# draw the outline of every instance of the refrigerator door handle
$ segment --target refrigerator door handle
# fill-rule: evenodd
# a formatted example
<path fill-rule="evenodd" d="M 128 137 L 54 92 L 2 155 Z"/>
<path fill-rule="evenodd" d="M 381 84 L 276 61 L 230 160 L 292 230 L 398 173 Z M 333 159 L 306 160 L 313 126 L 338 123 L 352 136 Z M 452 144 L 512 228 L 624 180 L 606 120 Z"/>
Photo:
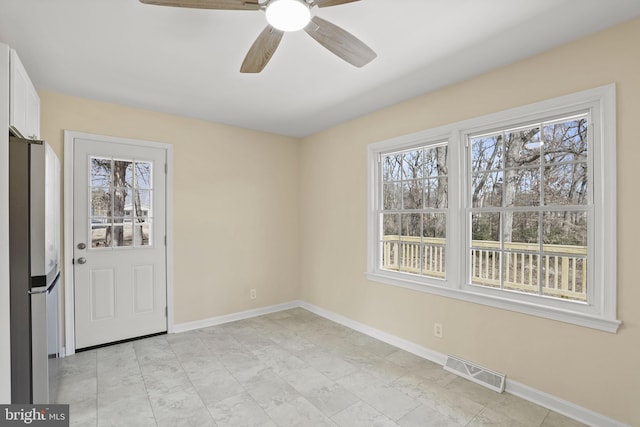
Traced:
<path fill-rule="evenodd" d="M 34 295 L 46 293 L 50 293 L 52 290 L 57 284 L 60 278 L 60 273 L 58 273 L 53 281 L 47 286 L 43 286 L 35 287 L 31 288 L 28 292 L 29 295 Z"/>
<path fill-rule="evenodd" d="M 18 142 L 22 143 L 31 144 L 43 145 L 47 141 L 42 140 L 23 138 L 15 136 L 10 135 L 9 139 L 10 139 L 11 142 Z"/>

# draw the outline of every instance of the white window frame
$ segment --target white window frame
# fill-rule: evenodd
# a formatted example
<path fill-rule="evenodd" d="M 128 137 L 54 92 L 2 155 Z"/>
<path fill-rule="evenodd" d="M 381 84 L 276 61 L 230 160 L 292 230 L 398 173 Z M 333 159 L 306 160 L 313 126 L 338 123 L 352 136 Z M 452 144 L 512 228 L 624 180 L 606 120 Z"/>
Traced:
<path fill-rule="evenodd" d="M 448 147 L 448 141 L 445 139 L 435 139 L 431 138 L 427 140 L 421 139 L 413 142 L 409 147 L 402 148 L 402 152 L 425 148 Z M 447 224 L 445 233 L 448 233 L 449 229 L 449 208 L 424 208 L 423 206 L 420 213 L 444 213 L 447 218 L 446 220 Z M 416 275 L 408 272 L 379 269 L 382 272 L 390 271 L 392 275 L 400 275 L 409 280 Z M 418 275 L 424 280 L 430 283 L 436 284 L 441 283 L 446 279 L 425 275 Z M 398 154 L 398 150 L 385 150 L 385 152 L 379 154 L 377 158 L 381 160 L 384 155 L 389 155 Z M 378 237 L 378 249 L 377 256 L 383 256 L 380 247 L 380 240 Z M 377 164 L 378 169 L 383 166 L 380 160 Z M 378 213 L 388 213 L 382 209 L 378 209 Z M 382 174 L 381 169 L 377 173 Z M 445 246 L 445 260 L 446 258 L 446 248 Z M 415 213 L 415 210 L 410 211 Z M 401 209 L 400 213 L 403 213 Z"/>
<path fill-rule="evenodd" d="M 368 145 L 368 251 L 366 276 L 370 280 L 457 299 L 615 333 L 622 322 L 617 320 L 616 191 L 616 109 L 615 84 L 584 91 L 395 138 Z M 470 276 L 468 246 L 470 237 L 467 225 L 468 212 L 466 203 L 469 184 L 466 143 L 469 135 L 569 114 L 586 111 L 589 115 L 589 129 L 590 134 L 589 159 L 593 199 L 592 214 L 588 239 L 588 291 L 589 295 L 587 303 L 492 289 L 467 283 Z M 434 143 L 441 143 L 448 140 L 448 184 L 449 198 L 447 218 L 446 276 L 444 280 L 381 269 L 380 261 L 381 257 L 379 241 L 379 207 L 381 202 L 379 158 L 386 153 Z"/>

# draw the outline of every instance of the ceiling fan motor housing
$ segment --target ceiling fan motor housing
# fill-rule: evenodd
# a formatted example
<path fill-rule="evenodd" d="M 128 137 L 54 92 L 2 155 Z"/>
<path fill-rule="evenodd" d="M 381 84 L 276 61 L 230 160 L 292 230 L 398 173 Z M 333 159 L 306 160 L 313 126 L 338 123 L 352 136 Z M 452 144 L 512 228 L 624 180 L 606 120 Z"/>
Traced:
<path fill-rule="evenodd" d="M 309 22 L 311 17 L 310 6 L 303 0 L 273 0 L 268 2 L 265 13 L 267 20 L 271 26 L 282 31 L 297 31 L 303 29 Z"/>
<path fill-rule="evenodd" d="M 241 66 L 240 73 L 258 73 L 262 71 L 274 54 L 285 32 L 303 30 L 318 43 L 337 56 L 355 67 L 362 67 L 370 62 L 376 57 L 376 53 L 362 41 L 347 31 L 317 16 L 312 17 L 311 9 L 315 7 L 322 8 L 337 6 L 349 3 L 359 2 L 361 0 L 138 0 L 142 3 L 164 6 L 204 9 L 257 11 L 262 9 L 266 14 L 268 24 L 251 46 Z"/>

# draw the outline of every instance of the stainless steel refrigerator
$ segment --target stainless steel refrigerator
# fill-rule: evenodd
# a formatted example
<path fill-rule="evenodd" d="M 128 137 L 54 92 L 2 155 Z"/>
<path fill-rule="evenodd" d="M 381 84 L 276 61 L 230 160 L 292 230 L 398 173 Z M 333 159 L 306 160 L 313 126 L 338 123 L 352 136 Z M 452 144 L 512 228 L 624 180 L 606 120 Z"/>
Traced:
<path fill-rule="evenodd" d="M 54 403 L 57 386 L 57 365 L 60 348 L 60 298 L 59 293 L 60 267 L 60 163 L 52 148 L 45 142 L 14 137 L 10 137 L 9 150 L 9 221 L 10 261 L 11 377 L 12 403 Z"/>

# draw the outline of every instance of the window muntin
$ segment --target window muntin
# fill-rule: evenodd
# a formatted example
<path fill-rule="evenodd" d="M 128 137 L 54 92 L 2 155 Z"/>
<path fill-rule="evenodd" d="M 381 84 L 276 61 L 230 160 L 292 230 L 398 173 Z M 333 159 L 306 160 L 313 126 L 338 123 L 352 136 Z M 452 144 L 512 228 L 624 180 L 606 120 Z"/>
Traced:
<path fill-rule="evenodd" d="M 589 166 L 589 119 L 587 113 L 548 121 L 536 122 L 514 129 L 507 129 L 488 134 L 468 136 L 470 188 L 469 194 L 470 236 L 469 255 L 470 283 L 474 285 L 580 302 L 588 302 L 587 281 L 588 235 L 590 220 Z"/>
<path fill-rule="evenodd" d="M 152 201 L 153 185 L 152 179 L 153 163 L 134 159 L 117 159 L 106 157 L 89 157 L 89 234 L 91 238 L 91 249 L 134 247 L 148 247 L 153 244 L 151 223 L 153 219 Z"/>
<path fill-rule="evenodd" d="M 621 323 L 616 316 L 617 294 L 616 253 L 616 139 L 615 84 L 605 86 L 450 124 L 387 140 L 369 144 L 369 193 L 367 278 L 373 281 L 615 333 Z M 399 231 L 402 211 L 402 167 L 398 168 L 388 187 L 399 187 L 387 201 L 388 213 L 383 215 L 383 156 L 401 154 L 419 145 L 422 141 L 448 141 L 447 186 L 449 198 L 446 211 L 446 280 L 439 280 L 418 274 L 382 268 L 383 244 L 383 222 Z M 520 152 L 513 152 L 507 161 L 496 135 L 533 131 Z M 520 228 L 511 231 L 510 249 L 502 247 L 505 238 L 502 226 L 504 212 L 511 212 Z M 493 191 L 506 178 L 507 170 L 513 176 L 524 176 L 512 195 L 505 197 L 504 191 Z M 471 255 L 472 233 L 480 236 L 479 240 L 499 241 L 499 248 L 476 246 L 479 251 L 475 264 Z M 469 138 L 486 138 L 484 148 L 489 155 L 473 157 Z M 556 126 L 585 116 L 587 141 L 581 140 L 577 127 Z M 474 271 L 476 276 L 494 282 L 493 286 L 471 285 L 471 276 Z M 537 147 L 537 139 L 546 146 L 535 161 L 524 162 Z M 562 286 L 578 291 L 573 295 L 559 295 L 555 289 Z M 504 282 L 523 283 L 527 288 L 502 289 Z M 574 225 L 559 232 L 558 223 L 567 219 Z M 568 247 L 589 247 L 568 255 Z M 472 176 L 472 157 L 476 160 L 476 175 Z M 393 260 L 396 255 L 390 249 L 387 256 Z M 529 267 L 523 271 L 517 267 L 525 263 Z M 577 150 L 577 142 L 583 143 L 583 149 Z M 575 173 L 585 179 L 572 179 Z M 541 281 L 552 286 L 539 286 Z M 485 256 L 480 264 L 479 255 Z"/>
<path fill-rule="evenodd" d="M 379 187 L 382 192 L 378 214 L 380 219 L 379 248 L 379 269 L 441 279 L 446 278 L 446 230 L 447 224 L 448 190 L 447 162 L 448 148 L 446 143 L 439 144 L 425 145 L 399 152 L 381 154 L 380 159 L 381 170 Z"/>

